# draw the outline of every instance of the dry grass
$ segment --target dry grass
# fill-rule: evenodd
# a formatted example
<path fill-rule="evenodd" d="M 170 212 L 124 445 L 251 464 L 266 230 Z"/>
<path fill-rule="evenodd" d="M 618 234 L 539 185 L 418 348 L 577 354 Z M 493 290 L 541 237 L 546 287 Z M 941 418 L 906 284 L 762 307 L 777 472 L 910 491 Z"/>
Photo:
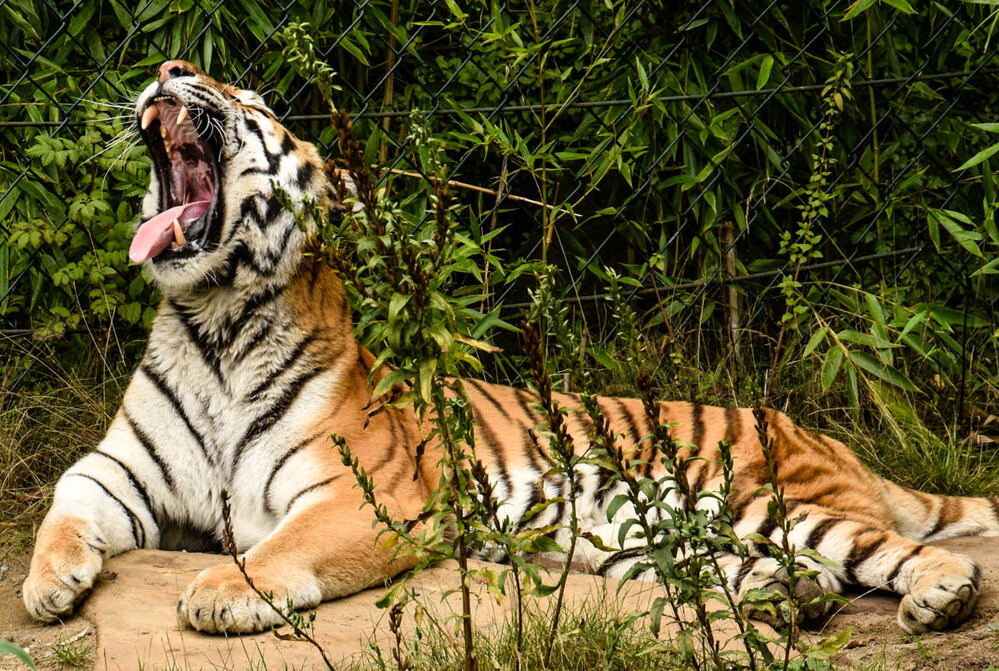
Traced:
<path fill-rule="evenodd" d="M 15 522 L 35 519 L 43 513 L 54 485 L 61 473 L 83 454 L 99 442 L 118 407 L 131 374 L 131 367 L 119 362 L 113 364 L 94 350 L 74 364 L 59 364 L 56 357 L 37 352 L 31 360 L 32 369 L 14 389 L 15 373 L 23 369 L 23 354 L 9 350 L 0 350 L 0 410 L 0 520 Z M 12 365 L 17 357 L 19 365 Z"/>

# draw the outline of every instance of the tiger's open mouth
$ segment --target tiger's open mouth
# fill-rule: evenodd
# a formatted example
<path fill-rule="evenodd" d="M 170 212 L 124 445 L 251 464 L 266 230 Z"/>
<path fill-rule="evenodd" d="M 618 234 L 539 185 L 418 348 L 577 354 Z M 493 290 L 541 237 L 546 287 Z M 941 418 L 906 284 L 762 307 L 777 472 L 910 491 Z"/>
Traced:
<path fill-rule="evenodd" d="M 195 105 L 187 106 L 172 96 L 155 96 L 140 114 L 140 132 L 148 147 L 160 186 L 160 212 L 140 225 L 130 246 L 129 257 L 133 262 L 140 263 L 151 258 L 158 260 L 193 256 L 217 245 L 220 226 L 221 165 L 218 157 L 222 139 L 220 119 L 215 119 L 210 111 Z"/>

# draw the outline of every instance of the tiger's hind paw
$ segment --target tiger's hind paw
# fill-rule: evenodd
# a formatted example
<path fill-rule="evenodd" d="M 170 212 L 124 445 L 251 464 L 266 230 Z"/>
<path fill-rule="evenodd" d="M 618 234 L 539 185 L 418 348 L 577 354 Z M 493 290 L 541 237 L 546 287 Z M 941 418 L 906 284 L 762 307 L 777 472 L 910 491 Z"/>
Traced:
<path fill-rule="evenodd" d="M 976 564 L 968 557 L 956 555 L 965 570 L 949 574 L 939 578 L 925 586 L 920 585 L 909 594 L 903 596 L 899 607 L 897 620 L 902 629 L 911 634 L 920 634 L 929 631 L 938 631 L 957 626 L 968 618 L 973 610 L 978 598 L 978 587 L 980 572 Z"/>

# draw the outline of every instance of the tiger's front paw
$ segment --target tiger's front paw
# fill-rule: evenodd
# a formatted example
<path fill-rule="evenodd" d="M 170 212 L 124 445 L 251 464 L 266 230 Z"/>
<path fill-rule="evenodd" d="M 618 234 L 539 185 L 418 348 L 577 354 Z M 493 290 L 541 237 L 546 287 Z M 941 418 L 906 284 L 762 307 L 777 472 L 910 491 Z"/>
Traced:
<path fill-rule="evenodd" d="M 28 576 L 22 587 L 23 599 L 26 609 L 36 619 L 47 622 L 53 622 L 71 613 L 73 609 L 89 592 L 102 568 L 103 556 L 108 544 L 93 524 L 78 518 L 65 518 L 56 522 L 44 525 L 39 533 Z"/>
<path fill-rule="evenodd" d="M 772 558 L 764 558 L 757 561 L 754 567 L 745 577 L 740 588 L 739 597 L 748 617 L 765 623 L 777 629 L 786 627 L 785 616 L 780 605 L 788 600 L 791 580 L 786 568 Z M 802 557 L 796 562 L 794 596 L 795 607 L 794 618 L 798 625 L 809 626 L 823 619 L 829 612 L 831 603 L 820 598 L 835 590 L 823 573 L 823 567 L 812 560 Z"/>
<path fill-rule="evenodd" d="M 964 555 L 954 555 L 957 560 L 952 572 L 922 580 L 913 591 L 902 598 L 898 613 L 898 622 L 905 631 L 911 634 L 920 634 L 929 631 L 939 631 L 956 626 L 969 617 L 977 601 L 980 571 L 974 561 Z"/>
<path fill-rule="evenodd" d="M 222 565 L 203 570 L 185 590 L 178 604 L 177 611 L 179 624 L 207 633 L 249 633 L 262 631 L 284 622 L 281 614 L 289 611 L 289 599 L 294 610 L 315 607 L 321 600 L 320 588 L 310 580 L 297 581 L 301 585 L 291 585 L 276 577 L 269 577 L 266 572 L 254 570 L 252 563 L 247 569 L 255 587 L 269 598 L 274 607 L 265 602 L 250 586 L 235 565 Z"/>

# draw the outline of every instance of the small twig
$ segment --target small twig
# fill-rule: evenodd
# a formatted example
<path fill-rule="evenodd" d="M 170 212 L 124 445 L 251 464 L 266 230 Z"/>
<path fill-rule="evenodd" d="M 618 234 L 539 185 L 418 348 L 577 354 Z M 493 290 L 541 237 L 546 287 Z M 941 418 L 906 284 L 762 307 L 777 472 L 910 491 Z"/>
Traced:
<path fill-rule="evenodd" d="M 490 189 L 454 180 L 446 180 L 447 185 L 473 191 L 495 196 L 499 199 L 504 195 L 499 191 Z M 436 177 L 392 168 L 388 170 L 389 173 L 412 178 L 426 179 L 436 184 L 438 180 Z M 522 202 L 540 207 L 545 207 L 549 209 L 554 209 L 555 205 L 547 205 L 541 202 L 527 198 L 510 194 L 506 194 L 504 198 L 515 201 Z"/>
<path fill-rule="evenodd" d="M 272 596 L 257 588 L 245 567 L 245 558 L 240 558 L 237 549 L 232 528 L 228 491 L 222 490 L 222 507 L 223 529 L 222 543 L 224 551 L 231 556 L 246 583 L 257 596 L 287 624 L 291 627 L 295 636 L 299 639 L 310 643 L 319 653 L 327 669 L 331 671 L 337 671 L 335 667 L 328 658 L 322 645 L 288 614 L 274 603 Z M 289 598 L 288 605 L 293 605 Z"/>

